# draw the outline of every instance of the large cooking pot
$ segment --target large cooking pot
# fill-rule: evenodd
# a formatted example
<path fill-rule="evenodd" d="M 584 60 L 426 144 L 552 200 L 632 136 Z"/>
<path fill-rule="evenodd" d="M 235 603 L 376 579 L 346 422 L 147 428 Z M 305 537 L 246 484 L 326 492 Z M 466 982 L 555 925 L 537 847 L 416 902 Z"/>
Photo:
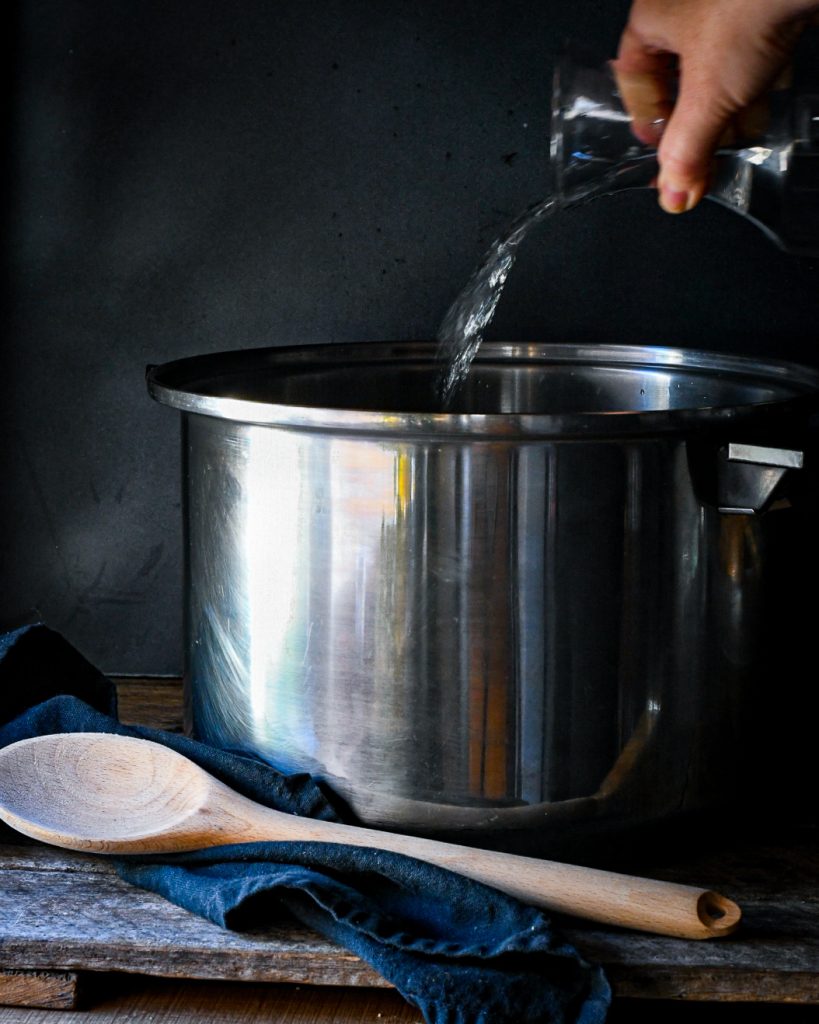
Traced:
<path fill-rule="evenodd" d="M 464 388 L 445 412 L 435 395 L 439 368 L 432 343 L 370 343 L 238 351 L 185 359 L 148 369 L 152 397 L 183 412 L 186 561 L 186 689 L 189 727 L 210 744 L 252 751 L 285 771 L 306 770 L 326 781 L 366 823 L 547 852 L 569 839 L 656 821 L 732 798 L 761 629 L 768 523 L 782 516 L 802 469 L 806 418 L 819 408 L 819 375 L 808 367 L 669 348 L 484 343 Z"/>

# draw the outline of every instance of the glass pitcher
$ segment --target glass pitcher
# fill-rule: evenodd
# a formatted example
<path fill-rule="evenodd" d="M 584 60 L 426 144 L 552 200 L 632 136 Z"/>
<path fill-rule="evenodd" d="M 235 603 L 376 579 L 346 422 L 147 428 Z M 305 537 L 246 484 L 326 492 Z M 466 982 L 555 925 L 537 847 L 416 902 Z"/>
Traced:
<path fill-rule="evenodd" d="M 819 92 L 803 93 L 783 89 L 771 92 L 768 126 L 762 135 L 719 150 L 715 158 L 713 176 L 707 197 L 750 219 L 784 250 L 802 256 L 819 257 Z M 656 150 L 641 143 L 631 132 L 631 117 L 624 109 L 611 67 L 588 67 L 564 58 L 558 64 L 554 76 L 551 134 L 551 160 L 556 198 L 561 205 L 570 205 L 597 196 L 631 188 L 651 187 L 658 172 Z"/>

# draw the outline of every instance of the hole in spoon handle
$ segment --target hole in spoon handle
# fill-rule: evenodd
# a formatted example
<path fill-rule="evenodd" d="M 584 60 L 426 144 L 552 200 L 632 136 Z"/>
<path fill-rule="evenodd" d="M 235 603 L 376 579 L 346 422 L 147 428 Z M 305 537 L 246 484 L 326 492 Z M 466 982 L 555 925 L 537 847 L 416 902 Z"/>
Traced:
<path fill-rule="evenodd" d="M 736 903 L 718 893 L 711 891 L 706 891 L 700 897 L 697 908 L 698 915 L 704 927 L 715 935 L 727 935 L 734 931 L 738 925 L 741 917 L 741 910 Z"/>

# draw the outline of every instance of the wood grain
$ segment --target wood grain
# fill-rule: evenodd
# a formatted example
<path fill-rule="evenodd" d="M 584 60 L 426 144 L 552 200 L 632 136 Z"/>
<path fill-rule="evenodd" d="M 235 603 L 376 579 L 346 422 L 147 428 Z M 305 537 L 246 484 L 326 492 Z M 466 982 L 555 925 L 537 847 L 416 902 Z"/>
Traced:
<path fill-rule="evenodd" d="M 122 677 L 114 680 L 116 685 L 119 717 L 124 724 L 135 725 L 144 725 L 172 732 L 182 731 L 183 714 L 182 682 L 178 679 L 163 679 Z"/>
<path fill-rule="evenodd" d="M 96 997 L 79 1011 L 62 1013 L 0 1008 L 0 1024 L 89 1024 L 134 1024 L 135 1020 L 157 1024 L 270 1024 L 423 1024 L 422 1014 L 393 991 L 360 989 L 314 988 L 307 986 L 278 986 L 205 982 L 177 982 L 111 976 L 101 981 Z"/>
<path fill-rule="evenodd" d="M 101 858 L 33 845 L 0 847 L 0 962 L 4 968 L 133 972 L 169 977 L 387 987 L 387 982 L 357 958 L 284 917 L 261 933 L 229 933 L 155 895 L 121 883 L 109 862 Z M 756 896 L 746 883 L 746 922 L 741 934 L 719 943 L 695 943 L 566 922 L 562 930 L 590 959 L 603 964 L 617 994 L 657 999 L 724 999 L 808 1003 L 819 1003 L 819 885 L 819 843 L 794 853 L 797 868 L 773 848 L 763 848 L 754 859 L 749 851 L 741 860 L 750 879 L 764 866 L 767 889 L 759 882 Z M 767 874 L 768 867 L 779 863 L 779 870 Z"/>
<path fill-rule="evenodd" d="M 25 1007 L 53 1009 L 72 1009 L 77 1005 L 78 991 L 78 975 L 73 972 L 58 972 L 7 970 L 0 970 L 0 1003 Z"/>
<path fill-rule="evenodd" d="M 358 958 L 287 919 L 260 933 L 230 933 L 154 894 L 128 885 L 117 877 L 111 864 L 100 858 L 37 846 L 25 847 L 0 847 L 0 967 L 7 969 L 118 971 L 182 978 L 205 978 L 378 987 L 388 987 L 387 982 Z"/>

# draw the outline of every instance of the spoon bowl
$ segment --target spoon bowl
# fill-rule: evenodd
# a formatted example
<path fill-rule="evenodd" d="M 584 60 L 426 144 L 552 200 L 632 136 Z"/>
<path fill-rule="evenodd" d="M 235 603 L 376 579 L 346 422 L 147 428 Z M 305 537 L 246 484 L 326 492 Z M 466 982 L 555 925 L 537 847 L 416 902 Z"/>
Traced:
<path fill-rule="evenodd" d="M 101 843 L 110 851 L 170 832 L 176 833 L 201 810 L 210 789 L 211 777 L 187 758 L 169 748 L 137 738 L 99 733 L 79 733 L 68 743 L 65 735 L 51 735 L 20 741 L 0 751 L 0 801 L 3 819 L 21 832 L 50 843 L 76 849 L 95 849 Z"/>

